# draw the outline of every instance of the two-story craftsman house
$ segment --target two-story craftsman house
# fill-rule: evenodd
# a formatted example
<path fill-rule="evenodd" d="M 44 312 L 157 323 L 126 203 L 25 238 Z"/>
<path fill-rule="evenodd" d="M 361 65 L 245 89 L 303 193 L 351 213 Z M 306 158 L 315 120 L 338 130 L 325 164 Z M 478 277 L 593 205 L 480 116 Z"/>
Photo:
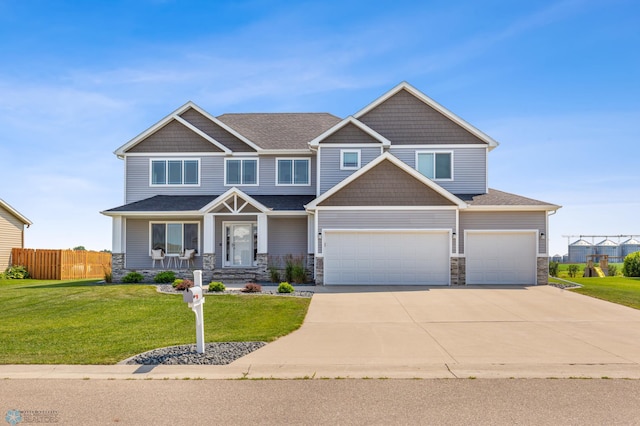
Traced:
<path fill-rule="evenodd" d="M 288 255 L 305 256 L 310 274 L 317 284 L 394 285 L 546 284 L 548 269 L 548 216 L 560 206 L 492 189 L 488 185 L 487 157 L 498 143 L 408 84 L 402 83 L 345 120 L 326 113 L 226 114 L 214 117 L 190 101 L 114 152 L 124 163 L 125 179 L 124 205 L 101 212 L 113 218 L 113 260 L 115 280 L 134 270 L 150 275 L 159 272 L 151 250 L 162 250 L 171 269 L 186 273 L 188 268 L 201 268 L 207 279 L 221 279 L 241 271 L 258 280 L 268 280 L 267 266 L 270 258 Z M 187 249 L 195 249 L 194 264 L 179 265 L 175 258 Z"/>

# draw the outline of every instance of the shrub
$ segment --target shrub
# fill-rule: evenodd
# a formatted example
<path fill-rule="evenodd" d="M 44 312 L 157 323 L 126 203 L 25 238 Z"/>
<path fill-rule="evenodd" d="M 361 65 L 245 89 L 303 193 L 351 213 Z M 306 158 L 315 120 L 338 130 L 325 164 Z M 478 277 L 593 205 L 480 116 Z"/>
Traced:
<path fill-rule="evenodd" d="M 185 280 L 178 280 L 174 281 L 174 288 L 179 291 L 183 291 L 194 286 L 194 282 L 188 279 L 183 279 Z M 178 282 L 177 284 L 175 283 Z"/>
<path fill-rule="evenodd" d="M 143 281 L 145 277 L 141 274 L 137 272 L 130 272 L 122 278 L 122 282 L 125 283 L 139 283 Z"/>
<path fill-rule="evenodd" d="M 290 284 L 287 282 L 281 282 L 278 287 L 277 292 L 280 293 L 293 293 L 294 291 L 294 287 Z"/>
<path fill-rule="evenodd" d="M 225 291 L 226 287 L 225 286 L 222 282 L 211 282 L 209 285 L 208 290 L 211 292 L 221 292 Z"/>
<path fill-rule="evenodd" d="M 304 266 L 300 264 L 296 264 L 293 268 L 292 273 L 292 278 L 294 283 L 299 283 L 297 284 L 304 283 L 306 280 L 306 272 Z"/>
<path fill-rule="evenodd" d="M 550 276 L 554 277 L 558 277 L 559 262 L 555 262 L 553 261 L 549 263 L 549 272 Z"/>
<path fill-rule="evenodd" d="M 609 265 L 608 270 L 608 276 L 612 276 L 613 277 L 617 275 L 618 271 L 618 269 L 616 265 Z"/>
<path fill-rule="evenodd" d="M 625 257 L 622 270 L 623 275 L 627 277 L 640 277 L 640 251 L 631 253 Z"/>
<path fill-rule="evenodd" d="M 280 275 L 279 271 L 276 267 L 272 266 L 270 267 L 269 268 L 270 278 L 271 282 L 279 282 L 280 280 Z"/>
<path fill-rule="evenodd" d="M 104 279 L 106 283 L 112 283 L 112 272 L 110 269 L 106 269 L 105 267 L 104 274 Z"/>
<path fill-rule="evenodd" d="M 175 288 L 185 280 L 181 279 L 175 279 L 172 284 L 172 287 Z"/>
<path fill-rule="evenodd" d="M 241 291 L 245 293 L 258 293 L 262 291 L 262 289 L 261 285 L 254 283 L 247 283 L 243 289 Z"/>
<path fill-rule="evenodd" d="M 9 267 L 5 270 L 4 277 L 7 279 L 25 279 L 29 277 L 29 273 L 28 272 L 24 266 L 16 265 L 14 266 Z"/>
<path fill-rule="evenodd" d="M 579 270 L 579 266 L 574 264 L 568 266 L 568 273 L 569 277 L 573 277 L 572 278 L 576 276 Z"/>
<path fill-rule="evenodd" d="M 171 283 L 175 281 L 176 277 L 175 278 L 175 273 L 172 271 L 163 271 L 155 275 L 154 280 L 155 283 Z"/>

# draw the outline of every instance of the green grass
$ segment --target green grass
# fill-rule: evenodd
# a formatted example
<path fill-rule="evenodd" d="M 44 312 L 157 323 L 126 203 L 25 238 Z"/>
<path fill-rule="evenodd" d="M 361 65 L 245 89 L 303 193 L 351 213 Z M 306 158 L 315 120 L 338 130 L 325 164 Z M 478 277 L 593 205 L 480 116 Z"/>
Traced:
<path fill-rule="evenodd" d="M 141 352 L 165 346 L 195 343 L 195 316 L 179 295 L 157 293 L 154 286 L 134 285 L 105 285 L 90 281 L 0 280 L 0 364 L 112 364 Z M 218 295 L 206 297 L 204 308 L 205 342 L 231 341 L 271 341 L 300 327 L 307 311 L 310 299 L 259 295 Z"/>
<path fill-rule="evenodd" d="M 571 289 L 571 291 L 619 304 L 631 307 L 636 309 L 640 309 L 640 278 L 631 278 L 620 276 L 615 277 L 593 278 L 568 278 L 568 280 L 582 285 L 584 287 Z"/>
<path fill-rule="evenodd" d="M 565 264 L 559 264 L 558 272 L 558 276 L 561 278 L 569 279 L 568 269 L 570 262 Z M 578 277 L 582 277 L 585 268 L 587 263 L 573 263 L 578 266 Z M 623 263 L 610 263 L 610 265 L 615 265 L 617 268 L 619 274 L 621 274 Z M 599 266 L 599 264 L 595 262 L 595 266 Z"/>

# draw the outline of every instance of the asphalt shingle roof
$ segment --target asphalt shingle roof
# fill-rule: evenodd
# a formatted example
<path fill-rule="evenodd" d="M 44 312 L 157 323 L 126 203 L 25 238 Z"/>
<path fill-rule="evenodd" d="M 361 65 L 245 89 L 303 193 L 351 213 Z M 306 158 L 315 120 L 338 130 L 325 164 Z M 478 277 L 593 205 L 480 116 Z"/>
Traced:
<path fill-rule="evenodd" d="M 230 113 L 216 117 L 221 121 L 247 138 L 263 149 L 308 149 L 309 142 L 342 120 L 328 113 Z"/>
<path fill-rule="evenodd" d="M 471 194 L 456 195 L 461 199 L 470 205 L 477 206 L 548 206 L 553 204 L 542 201 L 529 198 L 514 194 L 501 191 L 495 189 L 489 188 L 488 193 L 475 195 Z"/>

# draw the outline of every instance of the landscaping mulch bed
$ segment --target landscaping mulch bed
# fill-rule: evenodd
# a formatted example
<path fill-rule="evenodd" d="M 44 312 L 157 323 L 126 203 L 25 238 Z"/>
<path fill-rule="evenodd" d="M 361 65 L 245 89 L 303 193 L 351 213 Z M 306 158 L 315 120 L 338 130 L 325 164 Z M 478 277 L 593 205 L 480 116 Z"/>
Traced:
<path fill-rule="evenodd" d="M 222 292 L 209 292 L 207 286 L 203 286 L 203 294 L 210 295 L 221 295 L 225 294 L 246 295 L 244 294 L 253 295 L 274 295 L 279 296 L 302 297 L 312 297 L 315 292 L 308 290 L 297 290 L 292 293 L 277 293 L 277 287 L 263 287 L 262 292 L 248 293 L 243 292 L 239 289 L 228 289 Z M 158 292 L 172 294 L 182 294 L 183 292 L 173 288 L 171 284 L 157 284 L 156 286 Z"/>

